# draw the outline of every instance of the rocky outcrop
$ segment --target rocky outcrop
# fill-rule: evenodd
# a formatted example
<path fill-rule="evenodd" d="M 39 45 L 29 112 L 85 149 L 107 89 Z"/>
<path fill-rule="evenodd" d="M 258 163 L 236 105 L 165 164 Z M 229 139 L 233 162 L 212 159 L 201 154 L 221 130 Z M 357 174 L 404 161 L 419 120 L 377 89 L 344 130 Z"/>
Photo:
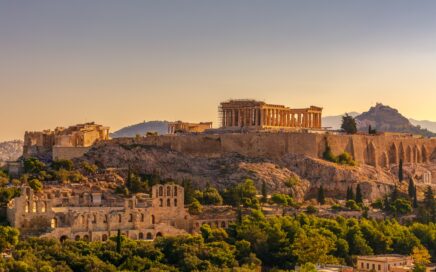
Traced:
<path fill-rule="evenodd" d="M 339 165 L 306 155 L 294 153 L 288 153 L 273 157 L 261 156 L 248 156 L 233 152 L 227 152 L 217 156 L 204 156 L 198 153 L 180 152 L 169 147 L 126 142 L 109 141 L 95 146 L 83 158 L 106 168 L 131 168 L 135 172 L 143 174 L 156 174 L 165 179 L 175 180 L 180 182 L 187 179 L 200 186 L 204 186 L 208 183 L 212 183 L 219 188 L 223 189 L 240 182 L 247 178 L 253 179 L 259 190 L 265 181 L 270 192 L 292 193 L 295 197 L 300 199 L 314 197 L 322 184 L 327 196 L 344 199 L 348 186 L 356 187 L 360 183 L 364 195 L 371 200 L 382 197 L 396 185 L 402 190 L 406 191 L 406 185 L 397 182 L 397 169 L 383 168 L 361 163 L 354 167 Z M 289 180 L 297 181 L 290 187 L 286 185 Z M 423 169 L 427 169 L 423 163 Z M 406 163 L 405 168 L 409 167 Z M 411 176 L 415 175 L 411 172 Z"/>
<path fill-rule="evenodd" d="M 23 141 L 17 140 L 12 141 L 0 142 L 0 167 L 4 162 L 9 161 L 14 161 L 18 159 L 23 153 Z"/>
<path fill-rule="evenodd" d="M 370 110 L 361 114 L 356 117 L 356 121 L 358 126 L 358 129 L 362 131 L 368 131 L 368 127 L 370 126 L 378 131 L 383 132 L 393 132 L 408 133 L 422 135 L 428 137 L 435 137 L 436 133 L 434 133 L 426 129 L 422 129 L 421 127 L 412 125 L 412 123 L 405 117 L 398 112 L 398 110 L 382 104 L 377 102 L 376 106 L 370 108 Z"/>

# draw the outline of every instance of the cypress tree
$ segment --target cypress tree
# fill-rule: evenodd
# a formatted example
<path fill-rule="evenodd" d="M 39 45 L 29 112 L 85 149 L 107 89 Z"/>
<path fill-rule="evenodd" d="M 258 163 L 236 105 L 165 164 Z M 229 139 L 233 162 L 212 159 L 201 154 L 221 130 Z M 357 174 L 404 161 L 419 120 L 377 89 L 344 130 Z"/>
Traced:
<path fill-rule="evenodd" d="M 354 194 L 352 186 L 351 186 L 347 188 L 347 196 L 346 200 L 355 200 Z"/>
<path fill-rule="evenodd" d="M 266 203 L 267 199 L 267 192 L 266 183 L 264 180 L 262 183 L 262 189 L 261 187 L 262 195 L 262 202 L 265 203 Z"/>
<path fill-rule="evenodd" d="M 435 222 L 436 220 L 436 201 L 434 197 L 434 194 L 431 187 L 429 186 L 428 186 L 424 194 L 425 195 L 424 200 L 424 206 L 428 216 L 427 221 L 428 222 Z"/>
<path fill-rule="evenodd" d="M 321 184 L 321 186 L 318 191 L 317 202 L 318 200 L 319 204 L 324 205 L 325 203 L 325 198 L 323 186 Z"/>
<path fill-rule="evenodd" d="M 403 161 L 401 158 L 399 162 L 399 166 L 398 177 L 400 182 L 402 182 L 404 178 L 403 173 Z"/>
<path fill-rule="evenodd" d="M 360 184 L 358 184 L 356 190 L 356 203 L 363 203 L 363 196 L 361 191 Z"/>
<path fill-rule="evenodd" d="M 414 208 L 418 208 L 417 192 L 416 187 L 417 186 L 414 186 L 413 195 L 413 206 Z"/>
<path fill-rule="evenodd" d="M 413 198 L 415 194 L 415 186 L 412 178 L 409 179 L 408 188 L 408 194 L 410 198 Z"/>
<path fill-rule="evenodd" d="M 116 250 L 119 254 L 121 251 L 121 247 L 122 239 L 120 230 L 119 228 L 117 232 L 116 243 Z"/>
<path fill-rule="evenodd" d="M 395 186 L 391 193 L 390 202 L 391 203 L 395 202 L 396 199 L 397 201 L 398 197 L 398 189 L 396 185 Z"/>

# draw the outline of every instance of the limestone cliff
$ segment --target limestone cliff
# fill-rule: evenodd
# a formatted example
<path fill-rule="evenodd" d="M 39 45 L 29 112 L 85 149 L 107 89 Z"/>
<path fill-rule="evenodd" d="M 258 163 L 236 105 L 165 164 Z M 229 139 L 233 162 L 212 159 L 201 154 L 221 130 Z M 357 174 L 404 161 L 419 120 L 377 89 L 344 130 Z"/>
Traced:
<path fill-rule="evenodd" d="M 222 189 L 248 178 L 254 179 L 259 190 L 264 181 L 271 192 L 278 192 L 291 193 L 299 199 L 313 197 L 321 184 L 325 187 L 327 197 L 345 198 L 347 187 L 360 184 L 366 197 L 372 200 L 382 197 L 395 185 L 406 191 L 406 184 L 401 185 L 396 181 L 397 169 L 374 167 L 360 162 L 357 167 L 342 166 L 325 161 L 306 154 L 288 153 L 279 154 L 276 156 L 252 155 L 245 155 L 238 152 L 226 152 L 212 156 L 195 152 L 182 152 L 165 145 L 158 145 L 132 140 L 118 141 L 114 140 L 98 144 L 87 153 L 83 159 L 89 160 L 103 167 L 115 167 L 126 168 L 130 166 L 136 172 L 146 174 L 158 174 L 161 178 L 179 181 L 188 179 L 201 186 L 209 182 Z M 293 177 L 300 181 L 290 189 L 284 184 Z M 419 176 L 422 172 L 414 172 L 406 170 L 406 175 Z M 430 172 L 425 166 L 435 164 L 430 162 L 421 164 L 424 170 Z M 186 138 L 180 139 L 187 142 Z"/>

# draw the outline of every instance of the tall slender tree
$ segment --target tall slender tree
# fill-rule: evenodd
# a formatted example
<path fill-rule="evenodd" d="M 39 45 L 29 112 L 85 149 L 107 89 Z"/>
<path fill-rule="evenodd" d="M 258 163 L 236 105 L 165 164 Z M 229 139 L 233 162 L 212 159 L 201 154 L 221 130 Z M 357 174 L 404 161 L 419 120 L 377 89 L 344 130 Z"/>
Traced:
<path fill-rule="evenodd" d="M 413 208 L 416 208 L 414 209 L 418 208 L 417 192 L 416 186 L 414 186 L 413 195 Z"/>
<path fill-rule="evenodd" d="M 408 194 L 410 198 L 413 198 L 415 194 L 415 187 L 414 182 L 412 178 L 412 177 L 409 178 L 408 189 Z"/>
<path fill-rule="evenodd" d="M 352 186 L 349 186 L 347 189 L 347 193 L 346 200 L 355 200 L 354 194 Z"/>
<path fill-rule="evenodd" d="M 121 251 L 121 245 L 122 241 L 121 232 L 119 228 L 117 232 L 116 243 L 116 250 L 119 254 Z"/>
<path fill-rule="evenodd" d="M 324 205 L 325 203 L 325 198 L 323 186 L 321 185 L 318 191 L 317 202 L 318 200 L 319 204 Z"/>
<path fill-rule="evenodd" d="M 402 182 L 404 178 L 403 167 L 403 161 L 404 160 L 400 159 L 399 163 L 398 178 L 400 182 Z"/>
<path fill-rule="evenodd" d="M 266 183 L 264 180 L 262 183 L 262 189 L 261 187 L 262 193 L 262 203 L 266 203 L 267 201 L 267 192 Z"/>
<path fill-rule="evenodd" d="M 359 183 L 356 188 L 356 203 L 363 203 L 363 197 L 360 185 Z"/>

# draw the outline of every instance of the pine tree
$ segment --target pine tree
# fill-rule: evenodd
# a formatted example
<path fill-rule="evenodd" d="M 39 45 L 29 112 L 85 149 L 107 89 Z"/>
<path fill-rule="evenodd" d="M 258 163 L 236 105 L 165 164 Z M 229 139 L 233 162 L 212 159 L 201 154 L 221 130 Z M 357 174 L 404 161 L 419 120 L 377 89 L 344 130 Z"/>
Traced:
<path fill-rule="evenodd" d="M 321 184 L 321 186 L 318 191 L 317 201 L 318 201 L 320 205 L 324 205 L 325 203 L 325 198 L 323 186 Z"/>
<path fill-rule="evenodd" d="M 415 187 L 414 182 L 412 178 L 409 179 L 408 188 L 408 194 L 410 198 L 413 198 L 415 194 Z"/>
<path fill-rule="evenodd" d="M 356 190 L 356 203 L 363 203 L 363 196 L 361 190 L 360 184 L 358 184 Z"/>
<path fill-rule="evenodd" d="M 265 203 L 266 203 L 267 199 L 267 192 L 266 183 L 264 180 L 262 183 L 262 189 L 261 187 L 262 195 L 262 202 Z"/>
<path fill-rule="evenodd" d="M 403 161 L 401 158 L 399 162 L 399 166 L 398 177 L 400 182 L 402 182 L 404 178 L 403 173 Z"/>
<path fill-rule="evenodd" d="M 116 243 L 116 250 L 119 254 L 121 251 L 121 245 L 122 241 L 121 232 L 119 228 L 117 232 Z"/>

